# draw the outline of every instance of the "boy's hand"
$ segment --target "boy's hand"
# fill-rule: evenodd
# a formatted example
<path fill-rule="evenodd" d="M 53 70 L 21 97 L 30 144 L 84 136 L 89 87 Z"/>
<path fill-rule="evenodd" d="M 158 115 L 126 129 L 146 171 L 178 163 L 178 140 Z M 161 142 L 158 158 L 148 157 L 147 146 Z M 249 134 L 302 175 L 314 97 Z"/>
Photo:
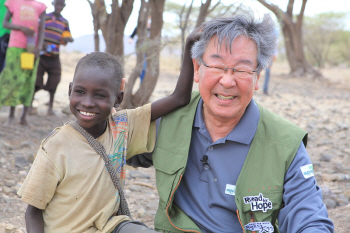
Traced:
<path fill-rule="evenodd" d="M 186 45 L 190 45 L 192 48 L 192 46 L 194 43 L 194 42 L 198 41 L 200 37 L 204 27 L 205 23 L 202 24 L 202 25 L 197 28 L 189 34 L 186 40 Z"/>
<path fill-rule="evenodd" d="M 22 26 L 21 25 L 20 29 L 27 37 L 29 36 L 33 37 L 35 33 L 36 32 L 32 29 L 28 27 Z"/>
<path fill-rule="evenodd" d="M 67 45 L 68 42 L 73 42 L 73 39 L 70 37 L 64 37 L 63 39 L 62 37 L 61 44 L 66 45 Z"/>

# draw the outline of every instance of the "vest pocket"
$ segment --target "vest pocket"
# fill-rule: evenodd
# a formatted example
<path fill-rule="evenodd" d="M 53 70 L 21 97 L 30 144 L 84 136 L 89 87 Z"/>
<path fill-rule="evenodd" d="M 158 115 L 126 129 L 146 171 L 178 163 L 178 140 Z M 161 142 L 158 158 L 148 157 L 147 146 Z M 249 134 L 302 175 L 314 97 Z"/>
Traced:
<path fill-rule="evenodd" d="M 169 201 L 174 197 L 171 197 L 174 191 L 177 187 L 180 181 L 181 176 L 184 171 L 185 164 L 187 161 L 187 155 L 176 153 L 177 154 L 162 149 L 157 147 L 157 152 L 156 156 L 153 156 L 153 164 L 156 171 L 156 179 L 157 187 L 159 195 L 159 205 L 161 208 L 165 208 L 169 205 Z M 171 206 L 168 207 L 171 208 Z"/>
<path fill-rule="evenodd" d="M 272 222 L 273 226 L 278 213 L 278 212 L 282 205 L 282 193 L 277 191 L 273 192 L 262 192 L 251 194 L 248 196 L 244 196 L 242 202 L 243 208 L 243 213 L 245 222 L 249 222 L 253 215 L 254 222 Z"/>

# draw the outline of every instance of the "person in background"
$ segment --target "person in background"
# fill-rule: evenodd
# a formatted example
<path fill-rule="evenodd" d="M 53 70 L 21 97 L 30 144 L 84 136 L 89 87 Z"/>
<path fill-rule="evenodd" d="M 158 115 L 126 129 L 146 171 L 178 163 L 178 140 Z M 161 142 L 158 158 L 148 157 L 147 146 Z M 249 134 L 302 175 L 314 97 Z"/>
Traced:
<path fill-rule="evenodd" d="M 263 88 L 263 93 L 266 95 L 268 95 L 269 85 L 271 72 L 271 68 L 273 64 L 273 62 L 275 62 L 278 50 L 277 46 L 277 42 L 276 41 L 276 45 L 275 52 L 273 58 L 268 66 L 265 70 L 265 74 Z M 278 30 L 275 30 L 276 37 L 278 37 Z"/>
<path fill-rule="evenodd" d="M 263 88 L 263 93 L 266 95 L 268 95 L 269 84 L 270 78 L 271 68 L 273 63 L 276 59 L 276 53 L 273 57 L 273 59 L 270 63 L 268 67 L 266 68 L 265 73 Z"/>
<path fill-rule="evenodd" d="M 8 46 L 10 31 L 9 29 L 3 27 L 2 23 L 0 26 L 0 74 L 3 69 L 5 64 L 5 60 L 6 52 Z M 5 5 L 5 1 L 7 0 L 0 0 L 0 22 L 3 22 L 7 9 Z"/>
<path fill-rule="evenodd" d="M 145 53 L 144 61 L 141 73 L 140 74 L 140 86 L 143 81 L 146 73 L 147 65 L 147 57 Z M 147 37 L 149 37 L 149 35 L 151 24 L 151 16 L 148 16 L 146 27 L 147 31 Z M 137 27 L 135 27 L 135 28 L 131 35 L 130 35 L 128 43 L 131 44 L 134 38 L 137 34 Z"/>
<path fill-rule="evenodd" d="M 37 73 L 37 77 L 35 87 L 35 92 L 43 89 L 48 91 L 50 96 L 48 107 L 47 115 L 54 115 L 53 108 L 54 98 L 57 87 L 61 79 L 61 65 L 59 56 L 59 52 L 60 44 L 66 45 L 69 42 L 74 42 L 70 32 L 68 21 L 60 14 L 66 5 L 64 0 L 54 0 L 52 4 L 54 7 L 54 11 L 46 15 L 45 26 L 45 30 L 44 45 L 40 59 Z M 46 83 L 44 86 L 44 79 L 43 79 L 45 72 L 49 75 Z M 37 114 L 36 108 L 32 107 L 31 114 Z"/>
<path fill-rule="evenodd" d="M 11 30 L 9 43 L 6 55 L 6 65 L 0 76 L 0 107 L 3 105 L 10 106 L 10 113 L 5 125 L 13 125 L 15 116 L 15 107 L 18 105 L 23 104 L 23 112 L 20 120 L 20 124 L 28 126 L 29 125 L 26 117 L 31 104 L 34 91 L 38 64 L 39 64 L 39 52 L 43 45 L 45 16 L 46 4 L 33 0 L 9 0 L 4 3 L 8 10 L 7 11 L 3 23 L 3 27 Z M 21 64 L 21 54 L 24 52 L 31 52 L 35 54 L 35 61 L 33 69 L 22 69 Z M 33 44 L 29 51 L 28 43 L 27 42 L 29 38 L 33 38 Z"/>
<path fill-rule="evenodd" d="M 307 134 L 304 130 L 260 105 L 253 98 L 254 91 L 258 90 L 260 74 L 270 63 L 275 51 L 276 40 L 274 22 L 268 14 L 261 19 L 256 19 L 252 13 L 247 12 L 230 17 L 219 17 L 205 23 L 200 39 L 191 47 L 194 70 L 194 80 L 198 85 L 199 92 L 194 92 L 189 104 L 163 117 L 157 123 L 157 142 L 152 154 L 139 154 L 126 162 L 131 165 L 148 167 L 153 164 L 156 171 L 156 180 L 159 197 L 159 204 L 155 219 L 155 230 L 170 233 L 189 232 L 204 233 L 221 232 L 250 233 L 254 232 L 323 233 L 334 231 L 333 223 L 328 217 L 326 206 L 322 203 L 322 191 L 317 185 L 311 161 L 306 150 Z"/>

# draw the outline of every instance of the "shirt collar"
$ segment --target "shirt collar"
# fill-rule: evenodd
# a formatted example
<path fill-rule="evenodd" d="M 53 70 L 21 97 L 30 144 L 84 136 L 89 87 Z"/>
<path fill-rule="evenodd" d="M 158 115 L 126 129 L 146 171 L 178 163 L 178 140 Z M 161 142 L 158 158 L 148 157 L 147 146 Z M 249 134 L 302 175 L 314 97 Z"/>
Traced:
<path fill-rule="evenodd" d="M 220 139 L 215 143 L 223 143 L 228 140 L 244 144 L 250 144 L 256 132 L 260 116 L 260 113 L 258 107 L 253 99 L 248 105 L 244 114 L 239 122 L 236 126 L 225 138 Z M 203 116 L 203 102 L 202 97 L 199 101 L 196 111 L 193 127 L 199 128 L 199 132 L 206 136 L 206 137 L 211 138 L 205 124 Z"/>
<path fill-rule="evenodd" d="M 57 19 L 55 20 L 64 21 L 62 19 L 63 17 L 60 13 L 60 16 L 55 18 Z M 46 14 L 52 18 L 55 17 L 54 14 L 54 12 L 50 12 L 52 13 Z"/>

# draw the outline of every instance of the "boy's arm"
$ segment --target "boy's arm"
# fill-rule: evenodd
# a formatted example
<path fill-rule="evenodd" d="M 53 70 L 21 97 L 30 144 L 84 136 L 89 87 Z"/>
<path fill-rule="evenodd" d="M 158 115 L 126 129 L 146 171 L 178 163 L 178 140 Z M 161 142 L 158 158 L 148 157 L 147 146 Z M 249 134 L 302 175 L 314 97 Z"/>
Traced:
<path fill-rule="evenodd" d="M 28 27 L 23 26 L 14 24 L 10 22 L 11 16 L 12 18 L 12 14 L 8 9 L 7 11 L 4 18 L 3 23 L 3 27 L 12 30 L 16 30 L 21 31 L 27 36 L 34 36 L 35 31 L 32 29 Z"/>
<path fill-rule="evenodd" d="M 191 33 L 187 38 L 185 47 L 184 56 L 179 78 L 174 91 L 171 95 L 163 98 L 152 103 L 151 108 L 151 122 L 181 107 L 186 105 L 190 102 L 191 94 L 193 83 L 194 70 L 191 55 L 191 49 L 193 44 L 199 39 L 200 33 L 200 29 L 197 29 Z"/>
<path fill-rule="evenodd" d="M 41 49 L 43 48 L 44 42 L 45 30 L 45 26 L 46 12 L 44 11 L 40 16 L 40 23 L 38 33 L 38 46 L 36 48 L 36 56 L 37 58 L 39 54 Z"/>
<path fill-rule="evenodd" d="M 31 205 L 28 205 L 25 215 L 26 227 L 27 233 L 44 233 L 44 223 L 42 215 L 42 210 L 35 207 Z"/>

